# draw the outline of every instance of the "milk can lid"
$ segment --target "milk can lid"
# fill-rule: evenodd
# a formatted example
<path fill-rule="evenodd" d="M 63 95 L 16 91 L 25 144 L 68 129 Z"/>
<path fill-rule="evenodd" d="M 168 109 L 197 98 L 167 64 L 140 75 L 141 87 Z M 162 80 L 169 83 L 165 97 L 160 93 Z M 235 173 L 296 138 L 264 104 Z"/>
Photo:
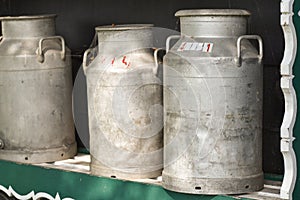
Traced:
<path fill-rule="evenodd" d="M 135 30 L 148 28 L 152 28 L 153 26 L 153 24 L 127 24 L 117 25 L 111 24 L 113 25 L 109 25 L 99 26 L 95 28 L 97 32 L 98 31 L 102 31 L 115 30 Z"/>
<path fill-rule="evenodd" d="M 0 17 L 0 21 L 9 20 L 24 20 L 39 19 L 54 18 L 58 16 L 55 14 L 46 14 L 44 15 L 36 15 L 20 16 L 6 16 Z"/>
<path fill-rule="evenodd" d="M 189 10 L 180 10 L 175 13 L 176 18 L 177 17 L 188 16 L 250 16 L 251 14 L 249 11 L 240 9 L 193 9 Z"/>

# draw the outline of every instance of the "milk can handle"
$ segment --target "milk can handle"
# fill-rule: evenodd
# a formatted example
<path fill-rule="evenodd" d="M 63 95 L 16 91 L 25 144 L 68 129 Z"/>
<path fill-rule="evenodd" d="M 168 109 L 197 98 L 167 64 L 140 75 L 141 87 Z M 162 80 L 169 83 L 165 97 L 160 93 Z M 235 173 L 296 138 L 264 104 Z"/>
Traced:
<path fill-rule="evenodd" d="M 237 41 L 237 58 L 238 66 L 240 67 L 242 63 L 241 52 L 241 41 L 244 39 L 250 39 L 257 40 L 259 44 L 259 55 L 258 60 L 259 58 L 258 62 L 260 63 L 262 62 L 263 54 L 263 45 L 262 38 L 260 36 L 256 35 L 242 35 L 244 36 L 240 36 Z"/>
<path fill-rule="evenodd" d="M 87 58 L 88 54 L 90 54 L 92 50 L 92 48 L 87 49 L 84 53 L 83 58 L 83 63 L 82 63 L 84 74 L 86 74 L 86 70 L 88 66 L 87 63 Z"/>
<path fill-rule="evenodd" d="M 178 39 L 182 38 L 181 37 L 180 35 L 172 35 L 168 37 L 166 41 L 166 52 L 167 54 L 170 48 L 170 44 L 171 40 Z"/>
<path fill-rule="evenodd" d="M 39 45 L 37 55 L 38 53 L 38 61 L 42 63 L 43 61 L 44 63 L 44 54 L 42 50 L 43 48 L 43 42 L 46 40 L 52 40 L 59 39 L 61 42 L 62 47 L 61 50 L 61 59 L 64 60 L 66 55 L 64 54 L 66 54 L 65 47 L 65 39 L 64 41 L 63 37 L 59 36 L 51 36 L 53 37 L 49 37 L 41 38 L 39 41 Z"/>
<path fill-rule="evenodd" d="M 156 48 L 154 52 L 154 56 L 155 68 L 154 67 L 153 72 L 156 76 L 158 73 L 159 64 L 158 61 L 158 52 L 163 50 L 165 49 L 159 48 L 157 50 Z"/>
<path fill-rule="evenodd" d="M 0 149 L 2 149 L 6 146 L 5 145 L 3 141 L 3 140 L 0 139 Z"/>

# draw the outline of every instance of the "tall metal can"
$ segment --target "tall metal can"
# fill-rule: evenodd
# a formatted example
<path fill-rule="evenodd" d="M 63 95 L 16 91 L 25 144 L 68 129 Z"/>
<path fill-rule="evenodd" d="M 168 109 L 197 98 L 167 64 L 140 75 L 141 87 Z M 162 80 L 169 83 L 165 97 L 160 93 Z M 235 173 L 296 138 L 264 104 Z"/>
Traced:
<path fill-rule="evenodd" d="M 205 194 L 230 194 L 243 193 L 260 190 L 263 186 L 262 157 L 262 79 L 263 69 L 262 62 L 263 52 L 262 39 L 256 35 L 245 35 L 247 30 L 247 19 L 250 13 L 244 10 L 221 9 L 217 10 L 207 9 L 178 11 L 175 15 L 180 18 L 181 36 L 170 36 L 167 40 L 167 53 L 164 59 L 164 107 L 165 111 L 164 142 L 165 149 L 164 154 L 163 187 L 170 190 L 186 193 Z M 257 39 L 259 51 L 248 41 Z M 170 42 L 174 39 L 180 40 L 169 50 Z"/>
<path fill-rule="evenodd" d="M 0 159 L 25 163 L 31 163 L 50 162 L 68 158 L 74 156 L 77 150 L 76 146 L 72 113 L 72 80 L 70 51 L 66 48 L 64 39 L 60 36 L 55 36 L 55 15 L 44 15 L 40 16 L 1 17 L 2 35 L 0 45 L 0 155 Z"/>
<path fill-rule="evenodd" d="M 158 64 L 155 64 L 152 47 L 153 41 L 152 25 L 140 25 L 135 24 L 131 25 L 102 26 L 96 27 L 96 31 L 98 40 L 98 45 L 96 49 L 90 49 L 85 52 L 83 66 L 87 81 L 88 110 L 90 139 L 90 152 L 92 157 L 91 164 L 91 172 L 96 175 L 121 178 L 143 178 L 156 177 L 161 175 L 162 163 L 162 118 L 163 114 L 162 107 L 162 88 L 158 74 Z"/>

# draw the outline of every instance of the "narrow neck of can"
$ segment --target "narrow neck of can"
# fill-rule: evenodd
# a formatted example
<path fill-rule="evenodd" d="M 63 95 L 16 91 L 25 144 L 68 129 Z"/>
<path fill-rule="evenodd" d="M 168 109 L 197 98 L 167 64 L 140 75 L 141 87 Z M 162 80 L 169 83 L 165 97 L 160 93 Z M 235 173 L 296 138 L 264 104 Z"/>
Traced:
<path fill-rule="evenodd" d="M 15 19 L 10 20 L 8 19 L 1 21 L 3 38 L 35 38 L 51 36 L 55 35 L 55 22 L 54 18 L 46 18 L 42 19 L 19 19 L 21 20 Z"/>
<path fill-rule="evenodd" d="M 243 16 L 182 16 L 181 18 L 180 16 L 181 33 L 188 36 L 195 37 L 238 37 L 247 33 L 247 17 Z"/>
<path fill-rule="evenodd" d="M 117 56 L 116 54 L 121 53 L 131 52 L 136 50 L 143 49 L 152 48 L 153 46 L 153 35 L 151 29 L 138 29 L 136 30 L 108 30 L 110 31 L 103 30 L 99 30 L 97 31 L 98 37 L 98 49 L 100 54 L 103 53 L 115 54 Z"/>

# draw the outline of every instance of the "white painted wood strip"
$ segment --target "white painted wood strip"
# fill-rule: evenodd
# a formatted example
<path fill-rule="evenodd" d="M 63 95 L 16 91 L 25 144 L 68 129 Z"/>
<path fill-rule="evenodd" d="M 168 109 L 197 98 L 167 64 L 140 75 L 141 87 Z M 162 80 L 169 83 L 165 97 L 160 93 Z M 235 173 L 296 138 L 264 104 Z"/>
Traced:
<path fill-rule="evenodd" d="M 59 169 L 60 170 L 77 172 L 86 174 L 90 174 L 90 170 L 89 166 L 91 161 L 90 155 L 82 154 L 80 154 L 73 158 L 74 159 L 69 159 L 52 163 L 45 163 L 37 165 L 38 166 L 49 168 Z M 272 181 L 266 180 L 264 185 L 264 189 L 261 191 L 247 194 L 237 195 L 227 195 L 238 199 L 243 198 L 247 198 L 257 200 L 281 200 L 280 195 L 280 191 L 282 182 L 276 181 Z M 126 179 L 126 180 L 138 182 L 148 184 L 161 185 L 162 178 L 161 176 L 155 179 Z"/>

